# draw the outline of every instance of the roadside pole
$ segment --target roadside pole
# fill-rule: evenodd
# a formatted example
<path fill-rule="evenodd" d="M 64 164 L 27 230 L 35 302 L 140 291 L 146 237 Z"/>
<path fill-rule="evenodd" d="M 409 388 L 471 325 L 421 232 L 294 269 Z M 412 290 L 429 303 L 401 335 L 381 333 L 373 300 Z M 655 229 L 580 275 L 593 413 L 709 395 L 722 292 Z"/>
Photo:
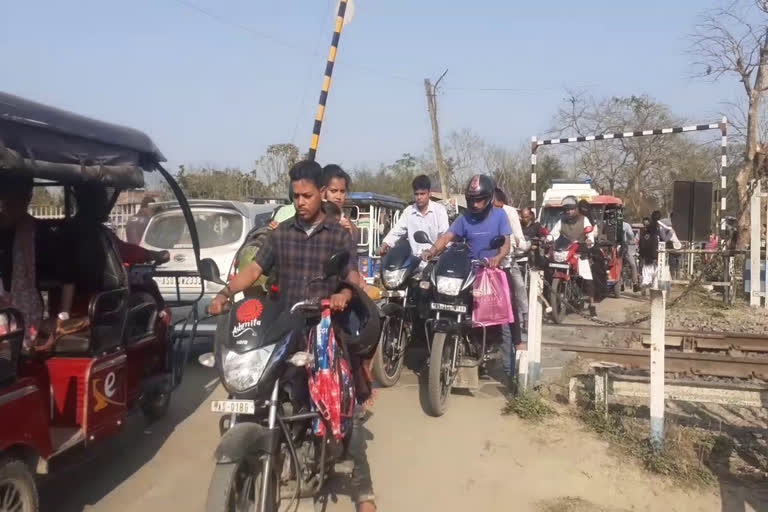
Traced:
<path fill-rule="evenodd" d="M 751 225 L 750 238 L 750 307 L 759 307 L 761 303 L 760 254 L 761 249 L 760 245 L 761 233 L 761 184 L 759 179 L 753 182 L 750 200 L 750 221 Z"/>
<path fill-rule="evenodd" d="M 543 291 L 543 271 L 529 267 L 529 275 L 530 279 L 529 294 L 528 335 L 527 349 L 528 361 L 528 384 L 525 389 L 532 389 L 537 385 L 540 374 L 541 360 L 541 349 L 542 327 L 543 318 L 542 311 L 542 306 L 540 302 L 539 297 Z M 521 367 L 523 362 L 521 359 Z"/>
<path fill-rule="evenodd" d="M 651 332 L 650 391 L 650 440 L 654 449 L 663 449 L 664 439 L 665 388 L 665 319 L 666 297 L 669 284 L 669 271 L 667 267 L 667 257 L 665 243 L 659 243 L 656 275 L 650 292 L 651 304 L 651 313 L 650 328 Z"/>

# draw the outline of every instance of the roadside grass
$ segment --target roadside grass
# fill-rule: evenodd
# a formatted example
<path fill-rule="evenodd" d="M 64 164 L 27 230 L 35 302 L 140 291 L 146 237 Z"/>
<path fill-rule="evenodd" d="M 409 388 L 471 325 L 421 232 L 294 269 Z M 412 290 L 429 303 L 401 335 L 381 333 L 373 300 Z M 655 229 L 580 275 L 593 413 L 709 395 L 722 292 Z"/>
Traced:
<path fill-rule="evenodd" d="M 541 423 L 547 418 L 557 414 L 555 411 L 538 392 L 532 391 L 510 397 L 502 410 L 502 414 L 507 415 L 516 415 L 522 419 L 537 423 Z"/>
<path fill-rule="evenodd" d="M 599 407 L 579 409 L 577 415 L 586 427 L 608 441 L 611 447 L 621 453 L 635 458 L 649 472 L 669 477 L 683 487 L 707 487 L 717 480 L 707 465 L 714 458 L 718 458 L 725 450 L 730 451 L 727 438 L 693 428 L 669 424 L 665 426 L 665 440 L 663 449 L 655 449 L 648 438 L 649 422 L 608 412 Z"/>

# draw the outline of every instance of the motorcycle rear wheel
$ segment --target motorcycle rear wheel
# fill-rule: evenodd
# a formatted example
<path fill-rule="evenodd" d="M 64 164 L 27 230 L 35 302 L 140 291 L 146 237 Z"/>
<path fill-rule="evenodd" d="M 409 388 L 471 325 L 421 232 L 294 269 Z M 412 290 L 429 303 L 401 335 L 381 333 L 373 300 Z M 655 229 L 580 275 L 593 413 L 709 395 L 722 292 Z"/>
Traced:
<path fill-rule="evenodd" d="M 394 386 L 399 380 L 404 364 L 406 346 L 408 333 L 405 324 L 400 332 L 398 340 L 398 330 L 401 319 L 392 317 L 386 317 L 382 328 L 380 340 L 372 362 L 372 372 L 375 379 L 381 386 L 386 388 Z M 395 360 L 391 357 L 392 351 L 391 345 L 399 341 L 400 348 L 400 352 Z"/>
<path fill-rule="evenodd" d="M 213 473 L 209 487 L 206 505 L 206 512 L 250 512 L 257 509 L 262 487 L 263 469 L 262 458 L 253 464 L 247 460 L 242 459 L 232 464 L 217 464 Z M 279 507 L 279 493 L 276 480 L 273 476 L 269 486 L 270 494 L 267 500 L 267 508 L 262 512 L 277 512 Z"/>
<path fill-rule="evenodd" d="M 446 333 L 434 333 L 432 338 L 428 378 L 428 390 L 426 404 L 427 414 L 437 417 L 446 413 L 448 400 L 451 390 L 453 367 L 453 352 L 455 348 L 452 337 L 448 338 Z"/>

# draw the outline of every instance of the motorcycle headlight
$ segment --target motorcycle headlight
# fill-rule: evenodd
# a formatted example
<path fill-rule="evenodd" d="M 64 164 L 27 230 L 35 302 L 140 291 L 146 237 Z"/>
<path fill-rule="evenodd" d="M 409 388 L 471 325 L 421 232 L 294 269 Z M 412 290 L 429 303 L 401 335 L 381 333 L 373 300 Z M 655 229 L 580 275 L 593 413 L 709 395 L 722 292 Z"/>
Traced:
<path fill-rule="evenodd" d="M 556 251 L 554 254 L 554 258 L 555 262 L 561 263 L 566 261 L 568 255 L 568 251 Z"/>
<path fill-rule="evenodd" d="M 225 350 L 223 354 L 222 363 L 223 377 L 229 387 L 237 391 L 245 391 L 255 386 L 260 379 L 268 363 L 276 345 L 272 344 L 243 354 L 239 354 L 233 351 Z"/>
<path fill-rule="evenodd" d="M 394 289 L 399 287 L 402 283 L 404 279 L 407 269 L 405 268 L 391 271 L 383 270 L 382 275 L 382 279 L 386 288 L 389 289 Z"/>
<path fill-rule="evenodd" d="M 457 296 L 462 289 L 463 279 L 457 278 L 438 276 L 437 279 L 437 291 L 438 293 L 450 296 Z"/>

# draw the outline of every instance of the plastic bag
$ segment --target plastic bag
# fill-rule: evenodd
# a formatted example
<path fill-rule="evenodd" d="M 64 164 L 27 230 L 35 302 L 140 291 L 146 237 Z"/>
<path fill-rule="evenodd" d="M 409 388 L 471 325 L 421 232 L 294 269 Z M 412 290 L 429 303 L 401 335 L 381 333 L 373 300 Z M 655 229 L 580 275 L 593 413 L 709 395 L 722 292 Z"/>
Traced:
<path fill-rule="evenodd" d="M 474 300 L 473 317 L 473 325 L 478 326 L 488 326 L 508 324 L 514 322 L 511 297 L 507 279 L 505 272 L 499 269 L 481 268 L 478 272 L 473 291 Z"/>

